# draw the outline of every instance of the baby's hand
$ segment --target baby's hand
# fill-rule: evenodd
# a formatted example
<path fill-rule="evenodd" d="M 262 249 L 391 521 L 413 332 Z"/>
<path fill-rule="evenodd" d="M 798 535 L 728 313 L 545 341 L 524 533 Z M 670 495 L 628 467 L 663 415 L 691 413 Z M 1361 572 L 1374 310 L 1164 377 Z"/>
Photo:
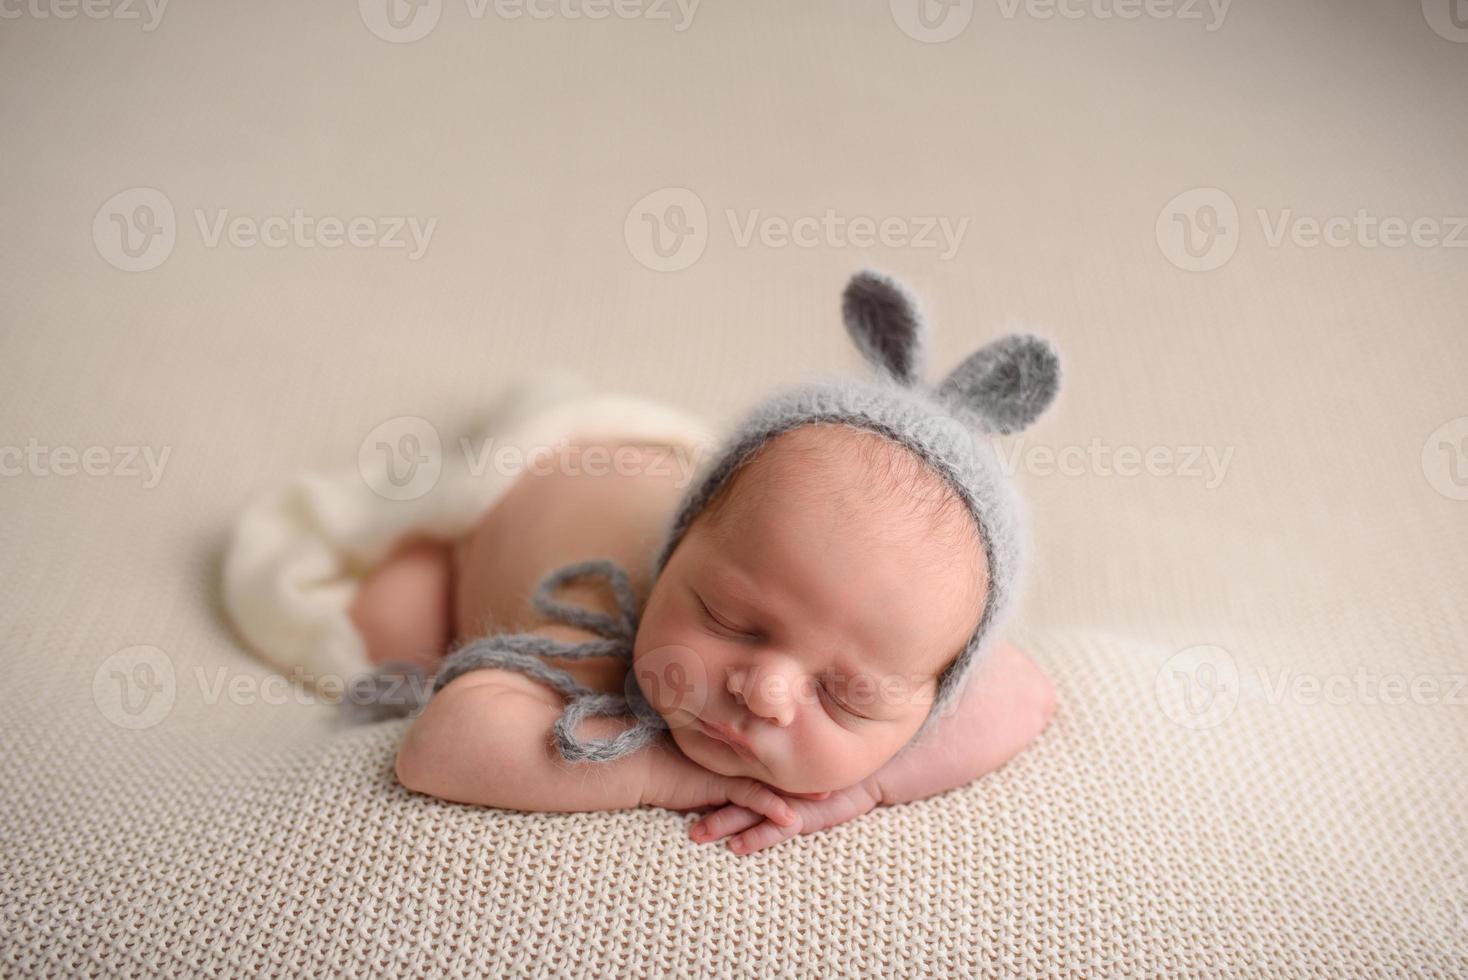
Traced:
<path fill-rule="evenodd" d="M 810 833 L 831 827 L 863 815 L 873 809 L 880 800 L 880 789 L 873 777 L 843 790 L 811 794 L 781 793 L 799 819 L 792 825 L 780 825 L 766 818 L 763 814 L 738 805 L 725 806 L 695 823 L 690 829 L 690 838 L 701 843 L 714 841 L 734 834 L 727 846 L 735 853 L 748 854 L 780 843 L 802 833 Z"/>
<path fill-rule="evenodd" d="M 664 740 L 646 749 L 641 803 L 673 810 L 688 810 L 736 803 L 740 809 L 771 821 L 773 825 L 799 828 L 799 821 L 790 802 L 764 783 L 748 777 L 732 777 L 712 772 L 689 759 L 671 742 Z"/>

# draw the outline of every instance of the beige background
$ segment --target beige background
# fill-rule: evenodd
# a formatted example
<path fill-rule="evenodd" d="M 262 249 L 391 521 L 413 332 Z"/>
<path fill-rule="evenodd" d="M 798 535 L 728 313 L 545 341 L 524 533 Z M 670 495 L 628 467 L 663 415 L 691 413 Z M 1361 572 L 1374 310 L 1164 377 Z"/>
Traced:
<path fill-rule="evenodd" d="M 687 27 L 646 17 L 506 19 L 446 0 L 433 31 L 412 44 L 382 40 L 353 3 L 169 4 L 160 21 L 48 17 L 30 0 L 0 24 L 0 447 L 167 447 L 163 479 L 22 472 L 0 478 L 0 642 L 12 687 L 0 732 L 0 961 L 10 973 L 595 971 L 625 973 L 1116 972 L 1468 972 L 1468 689 L 1468 504 L 1439 443 L 1468 436 L 1468 230 L 1457 247 L 1272 246 L 1257 214 L 1450 220 L 1468 215 L 1468 30 L 1454 32 L 1444 2 L 1234 2 L 1223 17 L 1102 19 L 1098 0 L 1072 20 L 981 0 L 956 38 L 929 44 L 903 33 L 887 3 L 701 3 Z M 933 314 L 935 376 L 998 331 L 1018 325 L 1054 338 L 1067 371 L 1057 408 L 1014 446 L 1205 447 L 1230 459 L 1218 486 L 1194 475 L 1018 474 L 1034 514 L 1035 568 L 1016 633 L 1057 676 L 1063 708 L 1034 749 L 981 783 L 741 859 L 685 841 L 683 817 L 652 811 L 550 817 L 455 807 L 402 794 L 387 772 L 398 725 L 338 731 L 325 706 L 208 695 L 221 678 L 257 692 L 268 671 L 241 649 L 217 611 L 217 557 L 233 514 L 266 483 L 302 469 L 348 464 L 375 425 L 408 413 L 455 434 L 527 366 L 556 365 L 726 421 L 773 382 L 857 366 L 836 312 L 845 276 L 866 264 L 904 276 Z M 312 218 L 399 215 L 438 222 L 420 260 L 399 249 L 207 246 L 194 213 L 264 218 L 300 209 Z M 739 246 L 724 213 L 819 217 L 829 208 L 847 220 L 940 216 L 968 223 L 959 249 Z M 1158 240 L 1169 200 L 1193 188 L 1219 188 L 1238 209 L 1234 255 L 1211 272 L 1178 269 Z M 707 248 L 687 269 L 651 271 L 623 227 L 641 197 L 685 187 L 706 207 Z M 154 187 L 175 208 L 177 243 L 156 269 L 123 272 L 92 221 L 115 193 Z M 172 709 L 143 731 L 121 728 L 107 688 L 108 657 L 135 644 L 157 647 L 176 680 Z M 1180 710 L 1174 682 L 1199 644 L 1224 650 L 1214 715 Z M 1302 675 L 1346 692 L 1332 704 L 1276 689 Z M 1385 674 L 1437 694 L 1377 705 Z"/>

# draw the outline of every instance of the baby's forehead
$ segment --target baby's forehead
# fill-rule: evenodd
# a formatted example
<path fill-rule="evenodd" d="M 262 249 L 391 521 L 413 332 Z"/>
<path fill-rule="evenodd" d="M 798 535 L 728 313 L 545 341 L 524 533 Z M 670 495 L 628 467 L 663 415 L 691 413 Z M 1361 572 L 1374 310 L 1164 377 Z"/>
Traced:
<path fill-rule="evenodd" d="M 725 525 L 725 530 L 737 537 L 757 536 L 762 532 L 777 534 L 792 522 L 823 521 L 838 527 L 845 534 L 877 544 L 891 544 L 926 555 L 933 567 L 978 561 L 974 571 L 981 581 L 988 577 L 978 526 L 955 490 L 913 452 L 877 433 L 843 424 L 805 424 L 768 440 L 726 485 L 711 523 Z"/>
<path fill-rule="evenodd" d="M 838 500 L 845 504 L 866 503 L 873 510 L 888 510 L 892 516 L 914 513 L 914 504 L 961 504 L 954 490 L 912 451 L 877 433 L 843 424 L 819 423 L 799 426 L 770 439 L 743 468 L 729 495 L 750 500 L 797 502 L 803 505 Z"/>

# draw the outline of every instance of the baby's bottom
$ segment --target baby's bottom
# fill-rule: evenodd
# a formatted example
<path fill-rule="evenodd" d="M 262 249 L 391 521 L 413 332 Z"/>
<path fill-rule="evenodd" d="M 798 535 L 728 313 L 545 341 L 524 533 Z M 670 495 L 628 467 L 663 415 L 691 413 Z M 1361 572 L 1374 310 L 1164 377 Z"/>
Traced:
<path fill-rule="evenodd" d="M 634 592 L 644 599 L 651 583 L 634 571 L 650 565 L 681 491 L 668 446 L 615 439 L 574 441 L 565 450 L 562 467 L 527 469 L 485 512 L 474 527 L 454 542 L 419 537 L 401 543 L 363 582 L 348 612 L 362 638 L 370 664 L 410 663 L 431 673 L 445 653 L 458 641 L 497 631 L 561 632 L 558 626 L 546 626 L 531 609 L 532 597 L 543 572 L 589 557 L 608 557 L 630 571 Z M 611 691 L 621 691 L 626 666 L 591 658 L 564 667 L 582 682 Z M 574 583 L 564 586 L 558 598 L 573 605 L 585 604 L 597 588 Z M 603 463 L 615 452 L 618 464 L 612 471 Z"/>

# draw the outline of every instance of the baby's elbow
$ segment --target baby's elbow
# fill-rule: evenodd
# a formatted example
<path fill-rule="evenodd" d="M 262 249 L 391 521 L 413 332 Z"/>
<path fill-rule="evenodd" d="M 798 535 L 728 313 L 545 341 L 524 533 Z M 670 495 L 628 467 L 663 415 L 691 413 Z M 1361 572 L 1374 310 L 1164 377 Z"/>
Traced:
<path fill-rule="evenodd" d="M 394 763 L 394 774 L 399 784 L 410 791 L 448 800 L 494 804 L 498 796 L 486 774 L 498 772 L 523 749 L 523 740 L 516 732 L 524 726 L 523 711 L 516 712 L 514 702 L 503 698 L 503 685 L 492 683 L 491 679 L 465 675 L 445 686 L 413 721 L 399 746 Z"/>
<path fill-rule="evenodd" d="M 422 714 L 412 723 L 398 749 L 394 764 L 394 774 L 399 784 L 410 791 L 443 798 L 449 787 L 446 783 L 454 777 L 450 769 L 453 757 L 447 736 L 453 728 L 441 716 L 442 711 L 430 711 Z M 431 706 L 441 708 L 447 705 Z"/>
<path fill-rule="evenodd" d="M 394 774 L 398 783 L 412 792 L 432 794 L 431 784 L 432 754 L 424 749 L 421 738 L 415 738 L 417 728 L 409 730 L 397 752 L 394 765 Z"/>

